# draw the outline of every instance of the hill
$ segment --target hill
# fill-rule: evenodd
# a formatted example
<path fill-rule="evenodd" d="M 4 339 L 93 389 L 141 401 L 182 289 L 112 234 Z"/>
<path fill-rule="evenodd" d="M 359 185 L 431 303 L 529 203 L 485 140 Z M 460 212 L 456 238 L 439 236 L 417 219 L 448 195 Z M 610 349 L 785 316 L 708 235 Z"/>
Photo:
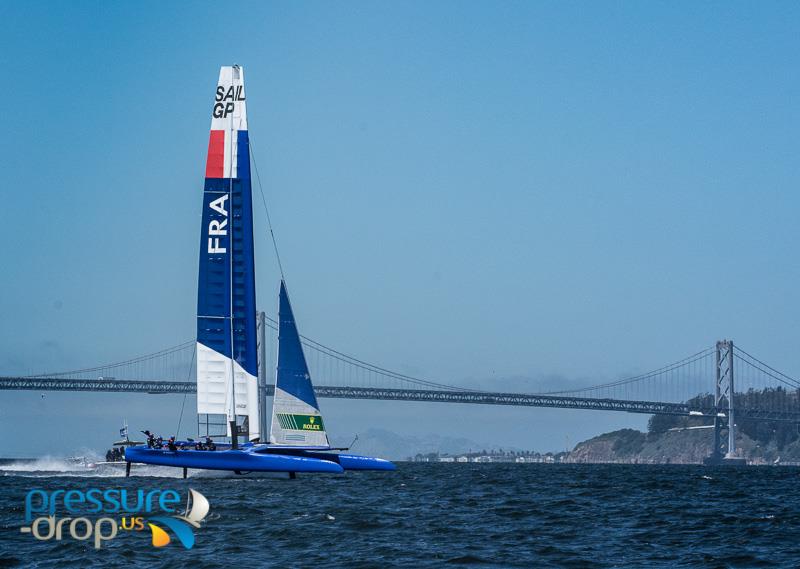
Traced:
<path fill-rule="evenodd" d="M 713 429 L 709 418 L 660 415 L 655 415 L 650 418 L 647 432 L 625 429 L 604 434 L 577 444 L 563 460 L 578 463 L 598 463 L 687 464 L 702 463 L 703 459 L 711 454 L 713 446 Z M 738 454 L 752 463 L 800 462 L 800 430 L 796 424 L 784 422 L 737 420 L 736 445 Z M 760 391 L 750 391 L 736 396 L 736 407 L 753 407 L 798 408 L 798 392 L 779 388 Z M 704 395 L 694 399 L 690 402 L 698 406 L 711 406 L 711 395 Z"/>

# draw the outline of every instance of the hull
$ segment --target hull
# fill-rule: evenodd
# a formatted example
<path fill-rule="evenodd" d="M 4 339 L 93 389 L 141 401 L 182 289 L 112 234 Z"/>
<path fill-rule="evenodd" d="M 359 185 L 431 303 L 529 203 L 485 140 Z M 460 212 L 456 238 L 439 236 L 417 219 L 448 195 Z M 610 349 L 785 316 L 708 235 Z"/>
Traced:
<path fill-rule="evenodd" d="M 338 464 L 345 470 L 396 471 L 396 465 L 390 461 L 383 459 L 358 455 L 328 452 L 321 450 L 297 448 L 265 448 L 261 447 L 256 452 L 260 454 L 266 453 L 273 457 L 277 453 L 294 456 L 334 462 Z"/>
<path fill-rule="evenodd" d="M 369 470 L 392 471 L 396 469 L 395 464 L 390 461 L 383 459 L 358 455 L 342 454 L 338 454 L 338 463 L 346 470 Z"/>
<path fill-rule="evenodd" d="M 201 451 L 195 450 L 173 451 L 143 447 L 131 447 L 126 452 L 126 461 L 131 462 L 183 468 L 232 471 L 332 473 L 341 473 L 345 469 L 333 461 L 301 456 L 291 456 L 280 454 L 271 454 L 255 453 L 248 449 L 244 450 Z"/>

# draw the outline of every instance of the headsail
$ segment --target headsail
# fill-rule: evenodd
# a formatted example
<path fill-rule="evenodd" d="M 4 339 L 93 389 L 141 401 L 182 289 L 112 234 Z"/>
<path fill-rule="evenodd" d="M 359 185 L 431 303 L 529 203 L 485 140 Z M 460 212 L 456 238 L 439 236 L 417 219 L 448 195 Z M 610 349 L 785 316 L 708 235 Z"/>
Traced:
<path fill-rule="evenodd" d="M 299 335 L 286 289 L 285 283 L 281 280 L 279 311 L 279 337 L 278 360 L 270 437 L 270 442 L 274 444 L 309 447 L 319 447 L 326 448 L 330 446 L 314 391 Z"/>
<path fill-rule="evenodd" d="M 198 414 L 226 414 L 229 422 L 236 416 L 248 417 L 250 439 L 260 437 L 257 376 L 256 317 L 252 206 L 248 135 L 243 70 L 240 66 L 226 66 L 221 68 L 213 106 L 204 191 L 199 269 L 197 323 L 197 394 Z"/>

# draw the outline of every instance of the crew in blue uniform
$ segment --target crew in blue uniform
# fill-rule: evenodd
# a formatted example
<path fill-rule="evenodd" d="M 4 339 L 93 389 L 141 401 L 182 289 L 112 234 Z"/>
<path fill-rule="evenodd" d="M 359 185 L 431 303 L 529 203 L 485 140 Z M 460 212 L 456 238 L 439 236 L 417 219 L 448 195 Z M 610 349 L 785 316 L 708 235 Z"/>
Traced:
<path fill-rule="evenodd" d="M 142 433 L 146 435 L 147 439 L 147 447 L 150 448 L 154 448 L 156 443 L 156 440 L 155 435 L 148 430 L 142 431 Z"/>

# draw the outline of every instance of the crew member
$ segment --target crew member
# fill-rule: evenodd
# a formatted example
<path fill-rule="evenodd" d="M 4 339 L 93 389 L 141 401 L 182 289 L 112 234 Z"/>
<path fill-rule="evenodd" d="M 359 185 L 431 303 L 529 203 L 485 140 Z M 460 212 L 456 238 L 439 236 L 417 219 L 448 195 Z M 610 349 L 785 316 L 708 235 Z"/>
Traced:
<path fill-rule="evenodd" d="M 146 436 L 147 438 L 147 444 L 148 448 L 154 448 L 155 446 L 155 435 L 148 430 L 142 431 Z"/>

